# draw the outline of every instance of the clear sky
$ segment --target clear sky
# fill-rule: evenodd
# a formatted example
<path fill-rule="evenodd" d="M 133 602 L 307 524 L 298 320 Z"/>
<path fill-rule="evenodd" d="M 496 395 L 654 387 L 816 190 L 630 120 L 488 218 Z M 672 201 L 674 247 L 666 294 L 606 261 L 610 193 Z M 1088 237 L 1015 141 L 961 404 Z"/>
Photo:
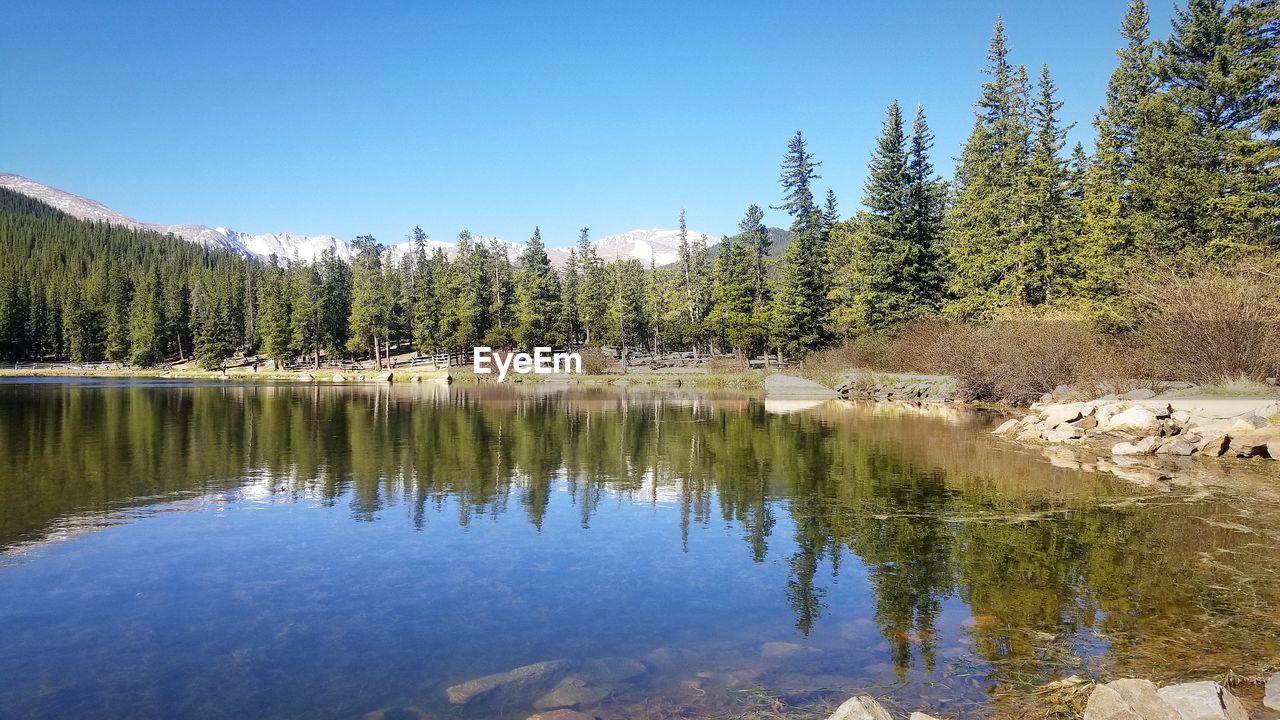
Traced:
<path fill-rule="evenodd" d="M 218 224 L 249 232 L 329 233 L 345 238 L 369 232 L 385 243 L 398 242 L 418 223 L 435 239 L 452 239 L 463 228 L 522 242 L 538 224 L 551 245 L 568 244 L 585 224 L 595 236 L 634 228 L 675 226 L 678 209 L 686 207 L 690 227 L 719 235 L 734 229 L 748 203 L 779 204 L 778 167 L 789 136 L 802 129 L 822 166 L 819 190 L 835 189 L 845 215 L 858 206 L 869 153 L 890 100 L 898 97 L 908 112 L 922 102 L 936 136 L 935 163 L 947 174 L 969 129 L 986 49 L 996 15 L 1004 15 L 1014 61 L 1028 65 L 1033 77 L 1048 62 L 1078 139 L 1090 143 L 1092 119 L 1112 69 L 1126 0 L 851 2 L 653 1 L 535 2 L 285 2 L 227 0 L 220 2 L 7 0 L 0 30 L 0 168 L 96 200 L 146 222 Z M 1153 34 L 1166 34 L 1171 0 L 1152 1 Z M 782 212 L 767 210 L 770 224 L 786 225 Z"/>

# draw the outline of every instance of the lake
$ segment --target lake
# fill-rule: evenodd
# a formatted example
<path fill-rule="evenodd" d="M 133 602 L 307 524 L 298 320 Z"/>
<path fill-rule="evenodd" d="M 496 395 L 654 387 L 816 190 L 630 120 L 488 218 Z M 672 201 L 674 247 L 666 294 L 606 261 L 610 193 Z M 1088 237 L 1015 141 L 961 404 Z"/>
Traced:
<path fill-rule="evenodd" d="M 41 379 L 0 383 L 0 717 L 219 718 L 524 718 L 576 691 L 581 709 L 600 718 L 745 717 L 816 713 L 856 692 L 870 692 L 898 711 L 993 715 L 1017 713 L 1035 686 L 1070 675 L 1193 679 L 1260 670 L 1280 657 L 1280 506 L 1275 480 L 1240 472 L 1215 481 L 1136 484 L 989 438 L 996 417 L 950 406 L 897 407 L 835 402 L 804 412 L 777 414 L 751 394 L 582 386 L 252 385 Z M 454 703 L 448 688 L 535 662 L 544 674 Z"/>

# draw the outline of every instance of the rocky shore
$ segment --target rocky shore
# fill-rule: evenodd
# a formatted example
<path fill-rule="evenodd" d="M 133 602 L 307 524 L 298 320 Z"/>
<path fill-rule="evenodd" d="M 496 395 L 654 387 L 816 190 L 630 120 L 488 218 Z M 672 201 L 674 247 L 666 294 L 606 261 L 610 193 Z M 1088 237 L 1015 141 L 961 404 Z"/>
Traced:
<path fill-rule="evenodd" d="M 1121 395 L 1109 395 L 1083 402 L 1037 404 L 1021 419 L 1011 418 L 994 430 L 994 434 L 1022 441 L 1099 446 L 1114 456 L 1190 456 L 1280 459 L 1280 426 L 1271 421 L 1280 411 L 1280 402 L 1265 398 L 1167 398 L 1146 388 Z"/>
<path fill-rule="evenodd" d="M 1055 692 L 1078 697 L 1088 696 L 1082 715 L 1084 720 L 1250 720 L 1250 715 L 1243 704 L 1231 691 L 1214 681 L 1189 682 L 1158 687 L 1150 681 L 1141 679 L 1122 679 L 1102 684 L 1092 684 L 1074 676 L 1042 689 L 1047 693 Z M 839 707 L 827 720 L 893 720 L 893 716 L 875 699 L 865 694 L 851 698 Z M 1262 704 L 1265 711 L 1280 711 L 1280 673 L 1276 673 L 1266 682 Z M 937 720 L 932 716 L 918 711 L 911 714 L 907 720 Z"/>

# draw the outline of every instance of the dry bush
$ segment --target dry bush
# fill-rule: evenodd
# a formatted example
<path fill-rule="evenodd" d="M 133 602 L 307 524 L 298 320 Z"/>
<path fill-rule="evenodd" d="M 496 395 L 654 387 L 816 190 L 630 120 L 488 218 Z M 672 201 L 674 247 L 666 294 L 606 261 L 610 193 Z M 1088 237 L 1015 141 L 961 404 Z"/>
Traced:
<path fill-rule="evenodd" d="M 954 349 L 949 348 L 944 341 L 956 328 L 956 324 L 934 317 L 922 317 L 913 320 L 902 327 L 885 349 L 883 360 L 884 365 L 889 368 L 928 374 L 946 373 L 945 359 L 951 355 Z"/>
<path fill-rule="evenodd" d="M 1243 377 L 1259 381 L 1276 375 L 1280 368 L 1280 277 L 1267 267 L 1256 263 L 1228 269 L 1209 269 L 1190 274 L 1167 271 L 1133 281 L 1129 289 L 1146 305 L 1146 311 L 1134 333 L 1134 338 L 1150 357 L 1163 377 L 1207 383 Z"/>
<path fill-rule="evenodd" d="M 615 363 L 614 359 L 598 348 L 592 347 L 588 347 L 577 350 L 582 360 L 582 370 L 584 374 L 593 375 L 605 374 Z"/>
<path fill-rule="evenodd" d="M 718 355 L 710 358 L 705 362 L 705 367 L 710 373 L 717 374 L 725 374 L 741 372 L 749 368 L 745 359 L 729 355 Z"/>
<path fill-rule="evenodd" d="M 951 375 L 957 379 L 963 400 L 997 400 L 1013 404 L 1027 404 L 1060 386 L 1075 383 L 1100 361 L 1104 344 L 1103 337 L 1089 320 L 1077 314 L 1059 311 L 1039 312 L 1015 311 L 986 324 L 953 323 L 934 318 L 922 318 L 907 325 L 893 340 L 885 357 L 887 363 L 898 369 Z"/>
<path fill-rule="evenodd" d="M 988 353 L 995 359 L 991 381 L 995 396 L 1005 402 L 1013 404 L 1028 404 L 1059 386 L 1076 383 L 1098 355 L 1103 340 L 1093 323 L 1081 316 L 1064 312 L 1051 312 L 1034 315 L 1017 314 L 994 321 L 989 330 Z"/>

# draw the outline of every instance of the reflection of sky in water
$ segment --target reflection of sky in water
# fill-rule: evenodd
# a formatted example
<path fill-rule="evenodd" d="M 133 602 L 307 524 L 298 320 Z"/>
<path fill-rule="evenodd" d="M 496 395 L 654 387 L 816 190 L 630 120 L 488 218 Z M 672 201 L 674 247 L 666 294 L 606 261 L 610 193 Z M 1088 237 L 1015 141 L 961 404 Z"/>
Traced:
<path fill-rule="evenodd" d="M 1215 611 L 1234 622 L 1240 609 L 1204 587 L 1223 580 L 1204 554 L 1275 565 L 1274 543 L 1246 544 L 1231 530 L 1204 527 L 1201 516 L 1233 514 L 1229 503 L 1148 502 L 1123 484 L 984 449 L 977 424 L 962 417 L 891 417 L 850 411 L 777 417 L 739 399 L 717 407 L 632 394 L 628 413 L 601 410 L 620 395 L 602 391 L 517 412 L 504 404 L 517 394 L 460 393 L 422 416 L 423 404 L 349 388 L 276 395 L 222 388 L 191 390 L 183 401 L 123 386 L 119 408 L 94 395 L 82 413 L 96 434 L 77 447 L 40 450 L 17 444 L 34 406 L 55 419 L 40 432 L 72 425 L 72 395 L 0 404 L 0 421 L 17 436 L 0 463 L 0 498 L 31 503 L 25 510 L 0 510 L 9 545 L 0 559 L 0 716 L 353 717 L 389 705 L 417 706 L 443 716 L 491 717 L 495 707 L 448 707 L 443 688 L 469 678 L 547 659 L 633 658 L 647 662 L 646 674 L 609 685 L 613 696 L 593 711 L 604 717 L 725 712 L 752 686 L 804 707 L 870 688 L 909 709 L 964 710 L 990 702 L 990 690 L 1108 666 L 1144 667 L 1135 646 L 1163 649 L 1204 634 Z M 450 442 L 478 437 L 493 443 L 470 453 L 510 456 L 484 491 Z M 192 460 L 216 452 L 186 480 L 161 477 L 187 466 L 158 466 L 170 447 L 185 447 Z M 1273 651 L 1264 638 L 1223 638 L 1223 659 Z M 87 490 L 58 473 L 68 462 L 109 465 Z M 435 444 L 414 460 L 404 458 L 428 431 Z M 1256 609 L 1274 608 L 1270 587 L 1252 597 Z M 158 434 L 163 448 L 152 457 L 136 450 Z M 592 407 L 591 421 L 568 421 L 579 407 Z M 509 718 L 530 714 L 528 705 L 499 709 Z M 325 460 L 314 473 L 298 473 L 308 458 Z M 762 655 L 762 644 L 782 642 L 782 651 Z M 523 471 L 545 461 L 549 477 Z M 271 463 L 255 461 L 270 440 Z"/>

